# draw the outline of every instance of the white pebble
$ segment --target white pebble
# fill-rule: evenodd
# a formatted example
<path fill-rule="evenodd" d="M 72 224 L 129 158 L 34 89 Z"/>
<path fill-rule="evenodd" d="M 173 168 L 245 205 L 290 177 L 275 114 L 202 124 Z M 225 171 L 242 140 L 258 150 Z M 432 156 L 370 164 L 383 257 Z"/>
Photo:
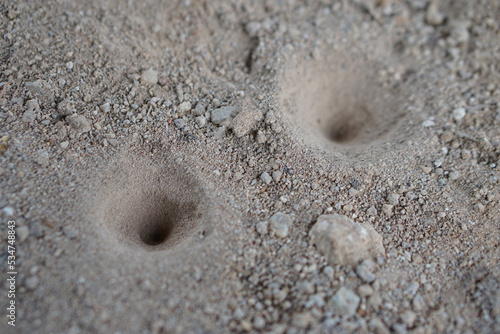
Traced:
<path fill-rule="evenodd" d="M 268 222 L 259 222 L 258 224 L 257 222 L 256 228 L 257 232 L 261 235 L 266 235 L 268 232 Z"/>
<path fill-rule="evenodd" d="M 192 106 L 190 102 L 184 102 L 180 104 L 178 108 L 180 112 L 186 112 L 191 110 L 191 106 Z"/>
<path fill-rule="evenodd" d="M 272 181 L 272 179 L 270 175 L 266 172 L 262 173 L 260 177 L 263 182 L 267 184 L 270 184 Z"/>
<path fill-rule="evenodd" d="M 13 216 L 14 214 L 14 209 L 11 207 L 4 207 L 2 210 L 3 213 L 7 216 Z"/>
<path fill-rule="evenodd" d="M 17 239 L 20 242 L 22 242 L 28 238 L 29 234 L 29 228 L 26 226 L 21 226 L 16 229 Z"/>
<path fill-rule="evenodd" d="M 452 113 L 453 114 L 453 118 L 457 121 L 459 121 L 463 118 L 465 117 L 466 113 L 466 109 L 464 108 L 456 108 L 458 109 L 454 109 Z"/>

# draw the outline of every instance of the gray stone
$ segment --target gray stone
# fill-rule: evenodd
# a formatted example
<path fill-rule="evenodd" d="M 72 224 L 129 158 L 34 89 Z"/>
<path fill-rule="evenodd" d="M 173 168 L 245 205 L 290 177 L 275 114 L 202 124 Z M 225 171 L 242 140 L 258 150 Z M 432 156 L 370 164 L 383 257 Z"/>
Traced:
<path fill-rule="evenodd" d="M 253 130 L 257 123 L 263 118 L 263 114 L 260 110 L 255 108 L 245 110 L 241 111 L 231 122 L 231 127 L 233 131 L 237 137 L 241 137 Z"/>
<path fill-rule="evenodd" d="M 357 291 L 359 295 L 359 296 L 363 297 L 367 297 L 373 294 L 373 289 L 370 285 L 366 284 L 364 284 L 359 286 Z"/>
<path fill-rule="evenodd" d="M 454 180 L 457 180 L 459 178 L 460 174 L 458 171 L 453 171 L 449 173 L 449 176 L 450 180 L 456 181 Z"/>
<path fill-rule="evenodd" d="M 109 102 L 106 102 L 106 103 L 100 106 L 100 110 L 103 112 L 107 113 L 111 110 L 111 106 Z"/>
<path fill-rule="evenodd" d="M 336 214 L 322 215 L 318 217 L 317 221 L 309 233 L 312 242 L 325 257 L 330 264 L 335 265 L 339 264 L 342 265 L 346 264 L 355 265 L 361 260 L 374 256 L 385 255 L 385 251 L 382 242 L 382 238 L 375 230 L 372 226 L 367 223 L 357 223 L 348 217 Z"/>
<path fill-rule="evenodd" d="M 403 312 L 400 317 L 404 324 L 405 323 L 408 327 L 412 327 L 417 317 L 417 315 L 412 311 L 408 310 L 404 312 Z"/>
<path fill-rule="evenodd" d="M 195 118 L 195 120 L 196 124 L 200 127 L 204 127 L 206 124 L 206 118 L 203 116 L 199 116 Z"/>
<path fill-rule="evenodd" d="M 205 112 L 206 108 L 204 104 L 200 103 L 198 103 L 195 108 L 195 114 L 198 115 L 203 115 Z"/>
<path fill-rule="evenodd" d="M 66 117 L 66 121 L 68 125 L 72 127 L 73 129 L 79 133 L 83 133 L 88 132 L 91 130 L 91 126 L 89 122 L 84 116 L 76 114 Z"/>
<path fill-rule="evenodd" d="M 260 22 L 253 21 L 246 24 L 245 29 L 250 36 L 250 37 L 254 37 L 258 36 L 260 29 L 261 31 L 262 25 Z"/>
<path fill-rule="evenodd" d="M 334 277 L 334 273 L 335 273 L 334 269 L 330 266 L 328 266 L 324 268 L 323 272 L 329 279 L 333 279 Z"/>
<path fill-rule="evenodd" d="M 225 106 L 227 107 L 223 107 L 215 109 L 211 112 L 211 122 L 217 125 L 221 125 L 224 123 L 229 122 L 232 117 L 235 113 L 236 111 L 236 107 L 232 106 Z"/>
<path fill-rule="evenodd" d="M 7 216 L 13 216 L 14 214 L 14 209 L 11 207 L 6 207 L 2 208 L 2 213 Z"/>
<path fill-rule="evenodd" d="M 25 284 L 24 284 L 27 289 L 32 291 L 36 289 L 37 288 L 39 284 L 39 280 L 37 276 L 34 276 L 30 277 L 25 280 Z"/>
<path fill-rule="evenodd" d="M 174 119 L 174 123 L 177 128 L 181 129 L 185 127 L 186 125 L 186 121 L 184 119 L 180 118 L 175 120 Z"/>
<path fill-rule="evenodd" d="M 280 181 L 282 174 L 280 171 L 274 171 L 272 174 L 273 181 L 274 180 L 277 184 Z"/>
<path fill-rule="evenodd" d="M 184 113 L 190 111 L 192 106 L 190 102 L 182 102 L 179 106 L 179 108 L 178 106 L 179 111 Z"/>
<path fill-rule="evenodd" d="M 70 239 L 72 239 L 76 238 L 76 232 L 72 227 L 68 226 L 64 226 L 62 230 L 64 235 Z"/>
<path fill-rule="evenodd" d="M 255 328 L 259 330 L 264 328 L 266 323 L 264 318 L 260 316 L 256 316 L 253 323 L 254 327 Z"/>
<path fill-rule="evenodd" d="M 263 132 L 260 130 L 258 130 L 256 137 L 256 139 L 257 143 L 262 144 L 268 139 L 265 136 L 264 132 Z"/>
<path fill-rule="evenodd" d="M 371 283 L 376 280 L 375 279 L 375 275 L 373 273 L 373 272 L 376 268 L 376 266 L 374 262 L 368 259 L 366 259 L 356 268 L 356 272 L 361 279 L 365 282 L 367 283 Z"/>
<path fill-rule="evenodd" d="M 392 216 L 393 212 L 392 209 L 393 211 L 393 205 L 388 204 L 384 204 L 382 207 L 382 212 L 389 217 Z"/>
<path fill-rule="evenodd" d="M 267 184 L 270 184 L 272 182 L 272 178 L 271 177 L 267 172 L 263 172 L 260 177 L 263 182 Z"/>
<path fill-rule="evenodd" d="M 412 301 L 413 307 L 414 310 L 418 312 L 425 310 L 426 304 L 423 298 L 420 294 L 416 294 Z"/>
<path fill-rule="evenodd" d="M 333 309 L 339 316 L 343 316 L 347 317 L 352 316 L 357 313 L 356 312 L 360 302 L 360 297 L 355 294 L 352 290 L 346 287 L 341 287 L 332 298 L 332 303 Z"/>
<path fill-rule="evenodd" d="M 287 214 L 282 213 L 280 212 L 275 213 L 270 219 L 270 225 L 271 229 L 277 237 L 282 238 L 283 238 L 287 237 L 289 232 L 289 228 L 291 225 L 292 221 L 291 217 Z"/>
<path fill-rule="evenodd" d="M 459 44 L 467 43 L 469 41 L 470 35 L 468 29 L 469 25 L 470 27 L 470 22 L 465 20 L 458 20 L 456 21 L 452 21 L 450 24 L 451 29 L 450 33 L 453 40 Z"/>
<path fill-rule="evenodd" d="M 425 19 L 427 24 L 435 26 L 443 23 L 444 17 L 439 11 L 438 5 L 438 1 L 436 0 L 432 0 L 428 7 L 427 7 Z"/>
<path fill-rule="evenodd" d="M 463 117 L 464 118 L 466 114 L 466 109 L 464 108 L 457 108 L 452 111 L 452 115 L 456 122 L 460 121 Z"/>
<path fill-rule="evenodd" d="M 24 123 L 28 123 L 30 124 L 34 122 L 38 117 L 40 113 L 40 107 L 38 102 L 36 99 L 32 99 L 27 101 L 26 106 L 26 110 L 23 115 L 22 120 Z"/>
<path fill-rule="evenodd" d="M 31 230 L 31 234 L 35 236 L 37 238 L 41 238 L 44 236 L 44 232 L 41 224 L 37 222 L 36 222 L 32 225 Z"/>
<path fill-rule="evenodd" d="M 257 232 L 261 235 L 266 235 L 268 232 L 268 222 L 260 222 L 256 224 L 256 228 Z"/>
<path fill-rule="evenodd" d="M 64 99 L 64 100 L 58 103 L 57 108 L 57 114 L 61 116 L 65 116 L 74 114 L 76 111 L 75 106 L 74 108 L 74 103 L 73 101 L 68 99 Z"/>
<path fill-rule="evenodd" d="M 387 199 L 390 205 L 397 206 L 399 203 L 399 199 L 400 195 L 396 193 L 392 193 L 388 195 Z"/>
<path fill-rule="evenodd" d="M 25 241 L 28 237 L 30 233 L 29 228 L 26 226 L 21 226 L 16 229 L 16 239 L 20 242 L 21 242 Z"/>
<path fill-rule="evenodd" d="M 158 72 L 152 69 L 147 69 L 149 70 L 144 71 L 141 76 L 141 80 L 145 83 L 150 84 L 156 84 L 158 80 Z"/>

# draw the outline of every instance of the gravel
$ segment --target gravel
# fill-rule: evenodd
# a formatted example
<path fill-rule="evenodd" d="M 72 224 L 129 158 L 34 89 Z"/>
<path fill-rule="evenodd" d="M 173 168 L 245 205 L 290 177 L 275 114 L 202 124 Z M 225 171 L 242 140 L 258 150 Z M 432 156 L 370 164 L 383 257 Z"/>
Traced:
<path fill-rule="evenodd" d="M 500 92 L 498 78 L 498 1 L 270 1 L 233 4 L 217 0 L 202 4 L 191 1 L 160 7 L 152 0 L 105 3 L 94 1 L 48 3 L 13 0 L 2 6 L 0 80 L 0 207 L 4 222 L 15 219 L 17 228 L 28 227 L 28 235 L 16 250 L 20 287 L 16 291 L 19 332 L 161 332 L 368 333 L 499 332 L 498 312 L 498 241 Z M 162 238 L 164 223 L 170 232 L 160 246 L 145 245 L 144 233 Z M 7 223 L 0 234 L 7 236 Z"/>
<path fill-rule="evenodd" d="M 350 289 L 346 287 L 341 287 L 335 294 L 332 299 L 332 303 L 333 309 L 339 316 L 346 317 L 353 316 L 356 312 L 360 303 L 360 298 Z"/>
<path fill-rule="evenodd" d="M 319 217 L 309 233 L 312 242 L 325 257 L 331 265 L 347 265 L 345 264 L 354 265 L 359 261 L 374 255 L 384 255 L 385 251 L 382 242 L 382 238 L 371 225 L 357 223 L 348 217 L 335 214 L 331 215 L 323 215 Z"/>
<path fill-rule="evenodd" d="M 36 289 L 38 287 L 39 283 L 39 279 L 37 276 L 33 276 L 26 279 L 24 284 L 27 289 L 32 291 Z"/>
<path fill-rule="evenodd" d="M 287 214 L 282 213 L 280 212 L 275 213 L 270 219 L 270 227 L 272 232 L 279 238 L 285 238 L 288 236 L 290 227 L 292 223 L 292 221 L 291 217 Z"/>
<path fill-rule="evenodd" d="M 211 115 L 211 122 L 217 125 L 222 125 L 227 123 L 233 116 L 236 112 L 236 107 L 232 106 L 229 106 L 225 107 L 219 108 L 212 110 Z"/>
<path fill-rule="evenodd" d="M 357 266 L 356 271 L 358 275 L 364 282 L 368 283 L 372 283 L 375 279 L 376 278 L 373 272 L 376 268 L 376 266 L 374 262 L 368 259 L 365 259 L 361 264 Z"/>
<path fill-rule="evenodd" d="M 459 121 L 463 119 L 466 115 L 466 109 L 464 108 L 455 108 L 452 113 L 454 120 L 458 122 Z"/>
<path fill-rule="evenodd" d="M 72 115 L 65 118 L 65 119 L 68 125 L 74 129 L 77 133 L 85 133 L 90 131 L 91 127 L 90 122 L 82 115 L 74 114 Z"/>
<path fill-rule="evenodd" d="M 152 69 L 147 69 L 149 70 L 144 71 L 141 76 L 141 79 L 144 83 L 152 85 L 157 83 L 158 81 L 158 73 L 156 70 Z"/>
<path fill-rule="evenodd" d="M 30 233 L 30 231 L 28 227 L 26 226 L 21 226 L 16 229 L 16 240 L 20 242 L 24 242 L 28 237 Z"/>
<path fill-rule="evenodd" d="M 272 179 L 270 175 L 267 172 L 263 172 L 260 176 L 260 178 L 264 183 L 269 185 L 272 181 Z"/>

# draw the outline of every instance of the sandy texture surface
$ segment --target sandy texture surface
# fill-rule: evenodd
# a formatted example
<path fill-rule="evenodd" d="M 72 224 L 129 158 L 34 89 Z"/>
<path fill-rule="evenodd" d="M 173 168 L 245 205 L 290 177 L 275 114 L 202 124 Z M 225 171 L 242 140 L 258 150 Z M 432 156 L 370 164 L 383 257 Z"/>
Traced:
<path fill-rule="evenodd" d="M 292 0 L 164 1 L 150 0 L 32 1 L 0 1 L 0 223 L 2 277 L 7 277 L 9 221 L 16 221 L 16 328 L 7 325 L 8 280 L 2 279 L 0 333 L 210 333 L 241 332 L 288 333 L 500 333 L 500 173 L 500 2 L 493 0 L 410 0 L 304 1 Z"/>

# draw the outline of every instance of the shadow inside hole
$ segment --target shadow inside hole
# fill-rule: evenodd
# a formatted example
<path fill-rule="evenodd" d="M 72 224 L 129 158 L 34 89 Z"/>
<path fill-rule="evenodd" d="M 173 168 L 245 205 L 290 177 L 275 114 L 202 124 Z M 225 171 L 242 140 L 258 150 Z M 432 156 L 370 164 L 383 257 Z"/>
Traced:
<path fill-rule="evenodd" d="M 159 245 L 163 243 L 168 239 L 172 232 L 173 226 L 169 221 L 162 220 L 158 220 L 146 225 L 147 226 L 143 227 L 139 234 L 141 241 L 150 246 L 155 246 Z"/>
<path fill-rule="evenodd" d="M 341 143 L 345 143 L 349 142 L 353 140 L 357 137 L 360 132 L 362 128 L 362 124 L 358 124 L 349 122 L 343 122 L 345 123 L 338 124 L 331 129 L 329 133 L 327 133 L 327 138 L 334 142 Z"/>
<path fill-rule="evenodd" d="M 355 140 L 359 139 L 362 134 L 371 124 L 371 116 L 365 107 L 359 107 L 354 110 L 337 113 L 332 111 L 333 115 L 327 123 L 323 125 L 322 130 L 324 136 L 329 140 L 336 143 L 343 144 L 355 141 Z"/>

